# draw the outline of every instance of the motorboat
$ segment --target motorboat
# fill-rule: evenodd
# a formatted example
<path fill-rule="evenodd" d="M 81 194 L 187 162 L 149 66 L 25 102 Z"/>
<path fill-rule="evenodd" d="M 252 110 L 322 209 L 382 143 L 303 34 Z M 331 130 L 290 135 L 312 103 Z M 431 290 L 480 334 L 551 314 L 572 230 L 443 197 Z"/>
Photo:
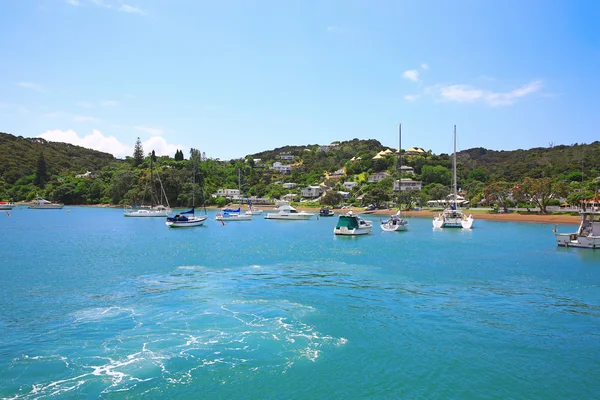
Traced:
<path fill-rule="evenodd" d="M 396 214 L 392 215 L 388 220 L 382 220 L 380 226 L 382 230 L 387 232 L 402 231 L 406 231 L 408 228 L 408 222 L 400 216 L 400 209 Z"/>
<path fill-rule="evenodd" d="M 372 232 L 372 222 L 362 219 L 359 215 L 355 214 L 351 211 L 339 216 L 339 218 L 336 226 L 334 229 L 334 235 L 346 235 L 351 236 L 369 234 Z"/>
<path fill-rule="evenodd" d="M 263 210 L 253 206 L 250 206 L 248 211 L 246 211 L 246 214 L 253 215 L 261 215 L 263 211 Z"/>
<path fill-rule="evenodd" d="M 127 210 L 123 213 L 125 217 L 167 217 L 172 211 L 171 209 L 161 205 L 147 208 L 141 208 L 137 210 Z"/>
<path fill-rule="evenodd" d="M 194 207 L 187 211 L 179 213 L 172 217 L 167 217 L 166 225 L 172 228 L 202 226 L 209 216 L 196 216 Z"/>
<path fill-rule="evenodd" d="M 600 249 L 600 211 L 592 210 L 590 211 L 580 211 L 581 222 L 576 233 L 555 233 L 558 246 Z"/>
<path fill-rule="evenodd" d="M 456 228 L 471 229 L 474 222 L 472 214 L 468 216 L 458 209 L 457 202 L 458 197 L 457 190 L 456 154 L 456 124 L 454 127 L 454 142 L 453 165 L 453 184 L 452 199 L 448 207 L 434 217 L 432 223 L 434 228 L 442 228 L 446 227 L 450 228 L 454 227 Z"/>
<path fill-rule="evenodd" d="M 0 202 L 0 210 L 12 210 L 16 205 L 15 203 L 11 202 L 2 202 L 4 201 Z"/>
<path fill-rule="evenodd" d="M 319 214 L 320 217 L 331 217 L 335 215 L 335 213 L 331 210 L 329 208 L 325 207 L 320 209 Z"/>
<path fill-rule="evenodd" d="M 233 212 L 234 213 L 227 212 L 223 212 L 217 214 L 215 219 L 218 221 L 251 221 L 253 215 L 246 212 L 245 213 Z"/>
<path fill-rule="evenodd" d="M 40 197 L 39 197 L 31 203 L 28 207 L 30 209 L 61 209 L 65 206 L 64 205 L 63 203 L 57 203 L 46 200 Z"/>
<path fill-rule="evenodd" d="M 311 218 L 316 214 L 303 211 L 298 211 L 288 203 L 283 202 L 274 210 L 278 212 L 271 213 L 267 213 L 264 218 L 266 219 L 289 220 L 307 220 Z"/>

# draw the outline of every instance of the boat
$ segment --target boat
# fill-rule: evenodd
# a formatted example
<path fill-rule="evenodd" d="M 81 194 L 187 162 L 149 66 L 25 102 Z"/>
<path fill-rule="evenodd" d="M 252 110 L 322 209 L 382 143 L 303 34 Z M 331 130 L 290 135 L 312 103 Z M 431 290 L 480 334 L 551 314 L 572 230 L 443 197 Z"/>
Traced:
<path fill-rule="evenodd" d="M 63 203 L 57 203 L 46 200 L 40 197 L 39 196 L 36 200 L 31 203 L 28 207 L 30 209 L 61 209 L 65 206 L 64 205 Z"/>
<path fill-rule="evenodd" d="M 263 211 L 263 210 L 256 207 L 250 205 L 248 211 L 246 211 L 246 214 L 255 215 L 261 215 Z"/>
<path fill-rule="evenodd" d="M 225 208 L 221 209 L 221 212 L 225 213 L 229 213 L 231 214 L 235 213 L 239 213 L 241 212 L 241 208 L 239 206 L 237 209 Z"/>
<path fill-rule="evenodd" d="M 17 205 L 13 202 L 6 202 L 2 201 L 1 203 L 0 201 L 0 210 L 11 210 Z"/>
<path fill-rule="evenodd" d="M 193 188 L 192 193 L 192 207 L 190 210 L 176 214 L 175 216 L 166 218 L 166 226 L 173 228 L 180 228 L 200 226 L 208 219 L 205 208 L 205 215 L 196 215 L 195 210 L 195 191 Z M 190 160 L 196 160 L 193 165 L 192 180 L 192 187 L 195 186 L 195 179 L 197 164 L 201 158 L 198 151 L 192 148 L 192 154 Z M 202 192 L 202 187 L 200 186 L 201 194 Z M 204 205 L 204 196 L 202 200 Z"/>
<path fill-rule="evenodd" d="M 370 204 L 369 206 L 364 209 L 361 213 L 362 214 L 374 214 L 377 209 L 374 204 Z"/>
<path fill-rule="evenodd" d="M 577 232 L 573 233 L 555 233 L 556 240 L 558 246 L 583 248 L 600 249 L 600 211 L 594 210 L 584 211 L 579 212 L 581 220 Z"/>
<path fill-rule="evenodd" d="M 335 213 L 328 208 L 326 207 L 320 209 L 319 214 L 320 217 L 331 217 L 335 215 Z"/>
<path fill-rule="evenodd" d="M 457 184 L 456 161 L 456 124 L 454 127 L 454 142 L 453 165 L 453 190 L 451 204 L 441 213 L 435 216 L 434 217 L 432 222 L 434 228 L 454 227 L 458 228 L 471 229 L 474 222 L 472 214 L 468 216 L 458 209 L 457 204 Z"/>
<path fill-rule="evenodd" d="M 334 235 L 346 235 L 351 236 L 369 234 L 372 232 L 372 224 L 370 221 L 364 220 L 358 215 L 353 213 L 352 211 L 348 211 L 348 212 L 340 216 L 337 223 L 336 227 L 334 229 Z"/>
<path fill-rule="evenodd" d="M 408 222 L 402 218 L 401 219 L 400 210 L 398 212 L 390 217 L 389 219 L 381 221 L 380 226 L 382 230 L 387 232 L 402 231 L 406 231 L 408 228 Z"/>
<path fill-rule="evenodd" d="M 151 192 L 150 196 L 151 200 L 151 204 L 150 207 L 146 207 L 142 206 L 142 208 L 135 210 L 129 208 L 124 211 L 124 217 L 167 217 L 172 211 L 168 204 L 168 200 L 161 181 L 158 172 L 156 173 L 161 189 L 161 199 L 156 202 L 161 203 L 162 198 L 164 198 L 167 206 L 161 204 L 155 205 L 154 200 L 154 184 L 153 163 L 151 157 L 150 161 L 150 165 L 151 177 L 150 181 L 151 187 Z"/>
<path fill-rule="evenodd" d="M 401 184 L 402 178 L 400 171 L 400 179 L 398 182 L 398 206 L 399 208 L 396 214 L 392 215 L 389 219 L 381 221 L 380 226 L 383 231 L 387 232 L 406 231 L 408 228 L 408 221 L 404 220 L 401 216 L 401 191 L 402 187 Z M 401 141 L 401 123 L 399 126 L 399 147 L 398 151 L 399 155 L 399 167 L 396 168 L 401 171 L 402 164 Z"/>
<path fill-rule="evenodd" d="M 307 220 L 311 218 L 315 214 L 302 211 L 299 212 L 293 207 L 286 202 L 280 202 L 278 207 L 275 209 L 276 213 L 267 213 L 264 218 L 267 219 L 290 220 Z"/>
<path fill-rule="evenodd" d="M 167 217 L 166 225 L 173 228 L 188 227 L 200 226 L 204 224 L 208 217 L 206 216 L 196 216 L 194 207 L 187 211 L 179 213 L 172 217 Z"/>
<path fill-rule="evenodd" d="M 223 212 L 217 214 L 215 219 L 218 221 L 251 221 L 252 219 L 252 214 L 236 212 L 231 213 L 229 212 Z"/>

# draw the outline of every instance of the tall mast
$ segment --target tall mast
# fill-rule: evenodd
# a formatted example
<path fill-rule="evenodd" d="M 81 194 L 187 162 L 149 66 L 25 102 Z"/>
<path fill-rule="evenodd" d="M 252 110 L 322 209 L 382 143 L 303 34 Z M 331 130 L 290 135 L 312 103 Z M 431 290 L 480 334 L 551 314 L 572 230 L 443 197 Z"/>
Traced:
<path fill-rule="evenodd" d="M 399 150 L 398 148 L 399 155 L 398 160 L 399 158 L 399 166 L 397 167 L 399 171 L 399 176 L 400 176 L 399 180 L 398 195 L 398 202 L 399 210 L 401 209 L 401 205 L 400 203 L 401 201 L 400 196 L 402 185 L 401 187 L 402 173 L 402 163 L 401 142 L 401 128 L 402 126 L 400 122 L 399 127 Z"/>
<path fill-rule="evenodd" d="M 154 189 L 153 172 L 153 169 L 152 154 L 150 157 L 150 161 L 151 179 L 151 195 L 150 193 L 151 201 L 151 208 L 154 208 L 154 199 L 153 195 Z"/>
<path fill-rule="evenodd" d="M 453 186 L 454 204 L 456 210 L 457 196 L 457 181 L 456 160 L 456 125 L 454 125 L 454 143 L 453 164 Z"/>

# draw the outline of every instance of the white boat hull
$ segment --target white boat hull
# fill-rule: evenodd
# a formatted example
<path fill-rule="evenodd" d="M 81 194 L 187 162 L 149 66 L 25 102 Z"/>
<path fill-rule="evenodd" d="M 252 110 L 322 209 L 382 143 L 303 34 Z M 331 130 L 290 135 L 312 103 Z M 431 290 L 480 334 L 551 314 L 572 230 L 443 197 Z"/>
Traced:
<path fill-rule="evenodd" d="M 62 209 L 64 206 L 64 204 L 43 204 L 35 205 L 33 204 L 28 206 L 29 209 Z"/>
<path fill-rule="evenodd" d="M 165 210 L 166 211 L 141 210 L 138 210 L 134 211 L 128 211 L 124 212 L 124 216 L 127 217 L 167 217 L 170 212 Z"/>
<path fill-rule="evenodd" d="M 555 235 L 557 242 L 557 246 L 568 247 L 589 248 L 596 249 L 600 249 L 600 236 L 582 236 L 576 233 L 569 234 L 563 233 L 556 233 Z"/>
<path fill-rule="evenodd" d="M 252 219 L 252 215 L 250 214 L 244 213 L 246 214 L 237 214 L 225 215 L 217 214 L 215 219 L 218 221 L 251 221 Z"/>
<path fill-rule="evenodd" d="M 285 220 L 309 220 L 315 214 L 307 213 L 299 213 L 289 214 L 271 213 L 267 213 L 264 218 L 266 219 Z"/>
<path fill-rule="evenodd" d="M 471 229 L 473 225 L 474 221 L 473 217 L 471 215 L 468 217 L 465 216 L 461 217 L 448 217 L 439 215 L 434 217 L 432 222 L 434 228 L 456 228 Z"/>
<path fill-rule="evenodd" d="M 15 205 L 10 203 L 6 203 L 4 204 L 0 204 L 0 210 L 12 210 L 15 206 Z"/>
<path fill-rule="evenodd" d="M 362 227 L 351 229 L 346 227 L 334 228 L 334 234 L 337 235 L 343 235 L 350 236 L 363 235 L 370 234 L 372 231 L 372 225 L 367 226 L 369 227 Z"/>
<path fill-rule="evenodd" d="M 200 217 L 188 217 L 186 221 L 168 221 L 167 220 L 166 225 L 172 228 L 180 228 L 200 226 L 204 224 L 204 223 L 208 217 L 204 216 Z"/>
<path fill-rule="evenodd" d="M 407 231 L 408 227 L 407 223 L 403 224 L 399 223 L 395 223 L 392 221 L 388 221 L 380 224 L 381 229 L 386 232 L 405 231 Z"/>

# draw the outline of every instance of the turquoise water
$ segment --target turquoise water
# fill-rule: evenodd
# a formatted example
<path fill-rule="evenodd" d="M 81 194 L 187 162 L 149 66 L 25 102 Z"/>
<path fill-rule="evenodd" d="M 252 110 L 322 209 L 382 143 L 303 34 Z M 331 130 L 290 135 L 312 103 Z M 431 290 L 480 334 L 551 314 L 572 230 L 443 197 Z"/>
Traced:
<path fill-rule="evenodd" d="M 430 219 L 411 218 L 409 232 L 382 233 L 376 225 L 372 235 L 354 238 L 333 236 L 336 217 L 307 221 L 272 221 L 258 217 L 252 222 L 231 222 L 224 226 L 214 220 L 214 211 L 206 226 L 179 230 L 166 228 L 163 219 L 124 218 L 118 209 L 73 207 L 68 210 L 13 210 L 10 217 L 0 214 L 0 398 L 144 398 L 213 399 L 405 399 L 585 399 L 600 398 L 600 251 L 556 248 L 551 225 L 478 221 L 472 231 L 454 230 L 433 231 Z M 559 231 L 570 231 L 574 226 L 560 226 Z"/>

